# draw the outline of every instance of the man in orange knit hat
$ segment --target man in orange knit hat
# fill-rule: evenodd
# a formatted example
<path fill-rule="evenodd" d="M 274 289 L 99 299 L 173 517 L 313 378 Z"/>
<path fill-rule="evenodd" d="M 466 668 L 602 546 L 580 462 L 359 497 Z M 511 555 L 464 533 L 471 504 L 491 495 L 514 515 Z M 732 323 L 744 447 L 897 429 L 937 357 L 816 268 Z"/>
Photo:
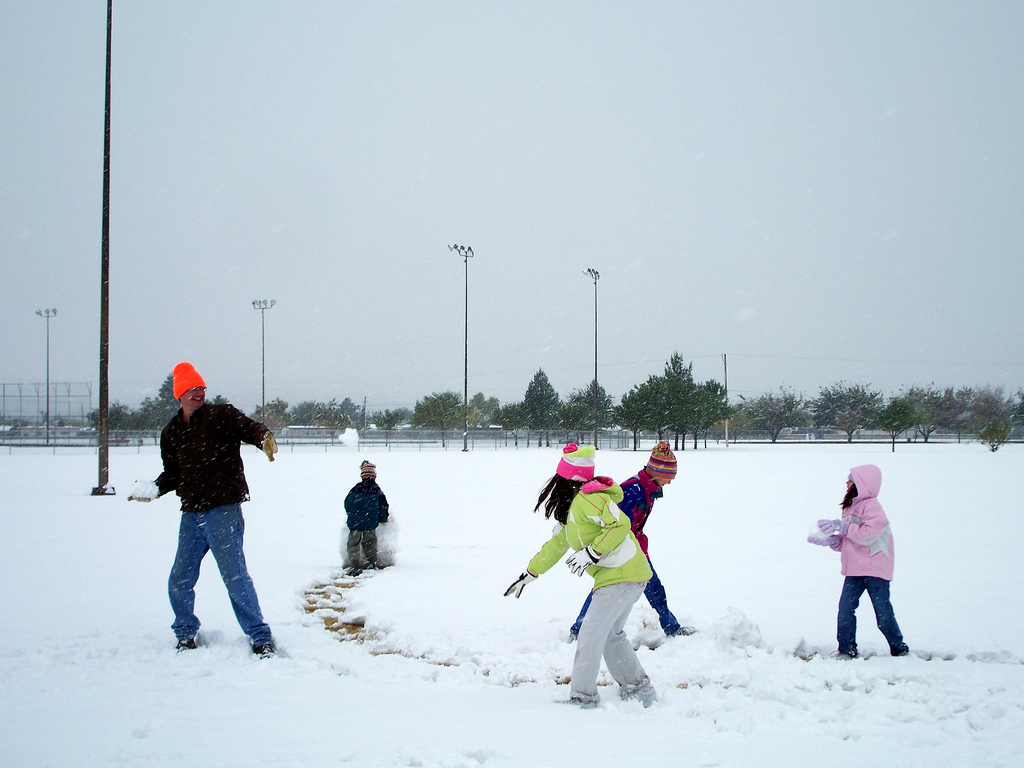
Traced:
<path fill-rule="evenodd" d="M 672 482 L 677 473 L 677 461 L 667 441 L 660 441 L 654 448 L 646 465 L 633 477 L 622 483 L 623 499 L 617 506 L 631 519 L 631 528 L 643 552 L 647 558 L 653 574 L 644 591 L 645 597 L 658 614 L 661 627 L 668 637 L 692 635 L 696 630 L 691 627 L 681 626 L 668 607 L 665 590 L 651 562 L 648 552 L 648 540 L 643 529 L 650 514 L 655 500 L 663 496 L 663 488 Z M 587 597 L 578 617 L 570 630 L 570 640 L 576 639 L 592 598 L 592 594 Z"/>
<path fill-rule="evenodd" d="M 253 583 L 248 573 L 243 552 L 244 521 L 240 504 L 250 498 L 239 447 L 243 441 L 261 448 L 272 462 L 278 446 L 269 430 L 229 404 L 206 404 L 206 383 L 191 363 L 181 362 L 173 370 L 173 394 L 182 406 L 160 434 L 163 471 L 155 482 L 141 480 L 134 485 L 128 499 L 147 502 L 174 490 L 182 501 L 177 552 L 169 580 L 169 598 L 176 617 L 172 626 L 178 641 L 177 650 L 195 649 L 200 622 L 194 613 L 195 590 L 202 560 L 212 550 L 240 626 L 250 639 L 253 651 L 260 657 L 274 655 L 275 647 L 270 627 L 264 622 Z"/>

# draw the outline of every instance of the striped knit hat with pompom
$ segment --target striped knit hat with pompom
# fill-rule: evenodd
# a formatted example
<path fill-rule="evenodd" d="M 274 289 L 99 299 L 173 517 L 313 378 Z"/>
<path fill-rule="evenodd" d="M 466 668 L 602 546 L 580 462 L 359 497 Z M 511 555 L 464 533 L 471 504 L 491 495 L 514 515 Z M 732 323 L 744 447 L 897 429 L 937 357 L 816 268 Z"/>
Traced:
<path fill-rule="evenodd" d="M 645 468 L 646 472 L 652 477 L 667 480 L 671 480 L 677 475 L 677 461 L 670 447 L 668 441 L 661 441 L 654 447 L 650 458 Z"/>
<path fill-rule="evenodd" d="M 376 468 L 374 464 L 367 460 L 364 460 L 360 466 L 360 476 L 362 479 L 371 478 L 376 478 Z"/>
<path fill-rule="evenodd" d="M 563 448 L 563 454 L 559 462 L 556 472 L 559 476 L 570 480 L 586 482 L 594 478 L 595 470 L 595 446 L 586 445 L 581 447 L 571 443 Z"/>

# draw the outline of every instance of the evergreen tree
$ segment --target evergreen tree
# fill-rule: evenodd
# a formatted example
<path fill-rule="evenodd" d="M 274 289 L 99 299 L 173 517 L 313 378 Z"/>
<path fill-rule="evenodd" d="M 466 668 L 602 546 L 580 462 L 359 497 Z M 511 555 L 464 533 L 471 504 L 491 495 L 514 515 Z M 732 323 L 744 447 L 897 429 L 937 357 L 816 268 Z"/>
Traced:
<path fill-rule="evenodd" d="M 592 380 L 586 389 L 580 390 L 574 390 L 567 399 L 563 411 L 567 408 L 572 415 L 563 420 L 571 423 L 571 427 L 564 423 L 563 428 L 585 431 L 594 429 L 595 384 Z M 597 404 L 597 428 L 600 429 L 611 425 L 611 415 L 613 407 L 613 400 L 598 382 L 596 386 Z"/>
<path fill-rule="evenodd" d="M 592 406 L 577 396 L 574 400 L 571 395 L 565 402 L 560 404 L 557 412 L 558 426 L 565 431 L 565 442 L 574 442 L 583 443 L 588 442 L 581 437 L 593 423 Z M 573 432 L 577 433 L 574 438 L 569 434 Z"/>
<path fill-rule="evenodd" d="M 698 433 L 704 435 L 705 449 L 707 446 L 707 433 L 714 425 L 725 418 L 728 413 L 725 390 L 723 385 L 715 380 L 709 380 L 698 385 L 695 392 L 693 429 L 694 439 L 694 449 L 697 450 Z"/>
<path fill-rule="evenodd" d="M 494 412 L 494 419 L 506 432 L 506 446 L 507 444 L 507 432 L 511 431 L 513 435 L 514 445 L 518 448 L 518 431 L 526 426 L 524 411 L 523 407 L 521 403 L 509 403 L 504 405 L 499 405 Z"/>
<path fill-rule="evenodd" d="M 165 401 L 172 404 L 176 410 L 179 406 L 178 400 L 174 397 L 173 382 L 173 374 L 168 374 L 161 385 L 158 391 L 158 397 L 161 401 Z"/>
<path fill-rule="evenodd" d="M 661 384 L 663 404 L 666 409 L 666 425 L 673 430 L 675 438 L 674 449 L 685 450 L 685 437 L 688 431 L 694 427 L 697 418 L 696 407 L 696 393 L 697 387 L 692 376 L 692 363 L 685 365 L 681 355 L 674 353 L 666 364 Z M 679 435 L 683 436 L 683 443 L 680 449 Z"/>
<path fill-rule="evenodd" d="M 558 412 L 560 401 L 558 394 L 553 387 L 544 371 L 540 369 L 534 376 L 527 388 L 522 404 L 527 428 L 545 433 L 547 437 L 547 444 L 550 445 L 550 431 L 558 426 Z M 540 439 L 538 435 L 538 448 Z"/>
<path fill-rule="evenodd" d="M 618 424 L 632 433 L 634 451 L 638 450 L 638 440 L 639 432 L 648 426 L 651 419 L 653 392 L 653 387 L 650 381 L 635 386 L 622 396 L 620 403 L 614 410 L 614 419 Z"/>

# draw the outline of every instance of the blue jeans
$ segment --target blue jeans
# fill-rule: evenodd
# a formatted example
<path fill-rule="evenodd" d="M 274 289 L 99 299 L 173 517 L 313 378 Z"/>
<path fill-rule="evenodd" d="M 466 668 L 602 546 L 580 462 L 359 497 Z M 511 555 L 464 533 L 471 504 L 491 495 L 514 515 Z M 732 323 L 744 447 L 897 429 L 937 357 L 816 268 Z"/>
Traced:
<path fill-rule="evenodd" d="M 858 577 L 848 576 L 845 580 L 839 604 L 837 636 L 839 651 L 853 656 L 857 655 L 856 630 L 856 611 L 862 594 L 867 591 L 876 615 L 877 626 L 887 640 L 892 655 L 900 655 L 906 653 L 908 649 L 896 620 L 890 600 L 890 582 L 877 577 Z"/>
<path fill-rule="evenodd" d="M 253 583 L 248 573 L 243 552 L 244 521 L 240 504 L 230 504 L 213 508 L 204 512 L 185 512 L 181 514 L 177 550 L 168 585 L 169 597 L 175 617 L 172 627 L 178 640 L 195 637 L 201 624 L 194 613 L 195 595 L 194 589 L 199 577 L 201 563 L 207 552 L 212 551 L 230 599 L 238 623 L 254 644 L 273 642 L 269 626 L 264 622 Z"/>
<path fill-rule="evenodd" d="M 660 624 L 666 635 L 671 635 L 680 628 L 679 622 L 669 609 L 667 603 L 667 596 L 664 588 L 649 558 L 647 559 L 652 571 L 652 577 L 644 590 L 644 594 L 651 606 L 657 611 Z M 571 633 L 578 636 L 583 620 L 589 609 L 593 596 L 593 590 L 587 597 L 577 618 L 570 630 Z"/>

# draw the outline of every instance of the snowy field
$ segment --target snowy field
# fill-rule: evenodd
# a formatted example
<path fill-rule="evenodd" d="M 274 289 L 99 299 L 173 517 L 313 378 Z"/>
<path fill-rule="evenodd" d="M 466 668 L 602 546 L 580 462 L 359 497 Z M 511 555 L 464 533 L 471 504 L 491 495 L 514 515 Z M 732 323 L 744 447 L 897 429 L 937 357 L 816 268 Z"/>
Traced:
<path fill-rule="evenodd" d="M 647 602 L 637 604 L 626 627 L 661 698 L 650 710 L 618 698 L 615 684 L 602 687 L 602 705 L 590 712 L 563 705 L 574 650 L 566 634 L 589 585 L 559 566 L 527 587 L 519 601 L 501 595 L 549 535 L 552 523 L 531 512 L 538 490 L 557 465 L 558 449 L 400 452 L 284 448 L 272 465 L 254 448 L 243 449 L 253 500 L 246 504 L 246 554 L 261 604 L 283 653 L 265 661 L 251 657 L 211 558 L 206 559 L 196 598 L 205 647 L 175 654 L 166 586 L 180 516 L 174 495 L 147 505 L 125 501 L 131 482 L 160 472 L 157 449 L 113 449 L 109 466 L 117 497 L 92 498 L 97 462 L 94 451 L 17 449 L 0 454 L 0 688 L 0 765 L 10 768 L 54 766 L 407 766 L 421 768 L 640 766 L 981 766 L 1024 766 L 1024 518 L 1021 507 L 1024 447 L 921 445 L 886 445 L 736 446 L 679 452 L 680 472 L 649 520 L 650 552 L 678 619 L 699 629 L 695 637 L 665 639 Z M 882 500 L 897 541 L 892 605 L 915 657 L 890 659 L 865 595 L 859 614 L 859 649 L 869 657 L 847 662 L 805 654 L 835 650 L 835 614 L 842 581 L 838 554 L 804 542 L 815 519 L 836 516 L 849 467 L 865 462 L 883 468 Z M 351 582 L 339 578 L 342 501 L 365 457 L 375 462 L 395 518 L 399 544 L 396 567 Z M 623 480 L 641 467 L 648 453 L 600 451 L 597 472 Z M 328 631 L 326 624 L 339 617 L 354 633 Z"/>

